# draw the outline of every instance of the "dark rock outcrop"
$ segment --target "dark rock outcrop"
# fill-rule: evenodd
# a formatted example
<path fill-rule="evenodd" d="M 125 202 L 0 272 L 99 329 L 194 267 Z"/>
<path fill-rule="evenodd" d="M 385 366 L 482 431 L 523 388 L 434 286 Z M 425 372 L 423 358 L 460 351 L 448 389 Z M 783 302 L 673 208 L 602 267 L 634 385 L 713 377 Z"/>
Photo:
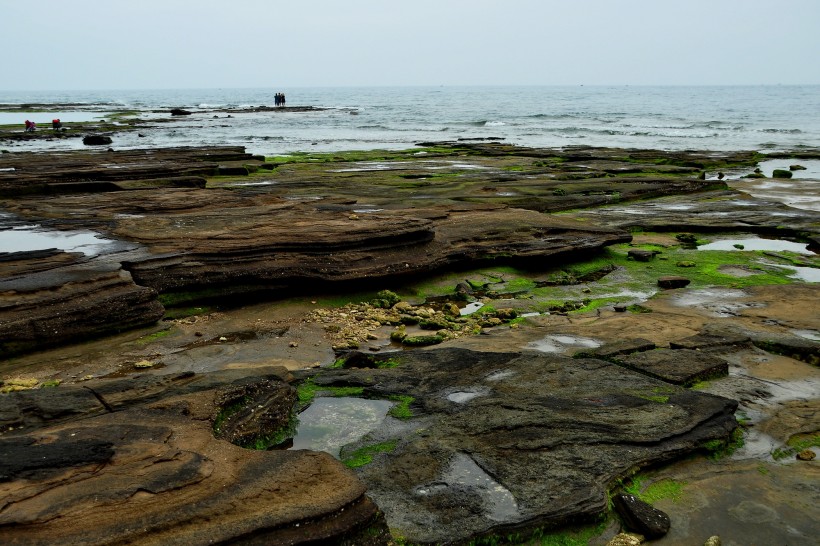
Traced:
<path fill-rule="evenodd" d="M 378 442 L 396 442 L 391 454 L 374 456 L 371 463 L 356 469 L 374 500 L 385 513 L 391 528 L 400 529 L 409 540 L 425 543 L 465 541 L 500 528 L 509 532 L 593 517 L 606 509 L 606 487 L 636 467 L 664 461 L 695 449 L 706 440 L 725 437 L 736 425 L 733 413 L 737 402 L 676 387 L 596 359 L 576 359 L 532 353 L 487 353 L 458 349 L 440 349 L 401 353 L 398 366 L 390 369 L 324 370 L 312 380 L 320 386 L 363 386 L 366 397 L 409 397 L 412 417 L 404 423 L 389 418 L 360 442 L 343 448 L 342 455 Z M 662 402 L 656 398 L 660 390 L 668 397 Z"/>
<path fill-rule="evenodd" d="M 189 111 L 182 108 L 172 108 L 170 112 L 172 116 L 187 116 L 192 114 L 193 113 Z"/>

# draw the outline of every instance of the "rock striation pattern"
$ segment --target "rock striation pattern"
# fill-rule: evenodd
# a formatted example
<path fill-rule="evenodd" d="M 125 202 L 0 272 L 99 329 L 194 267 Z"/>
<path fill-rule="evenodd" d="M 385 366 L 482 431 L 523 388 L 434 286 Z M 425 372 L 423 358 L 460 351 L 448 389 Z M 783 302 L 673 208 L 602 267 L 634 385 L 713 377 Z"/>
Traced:
<path fill-rule="evenodd" d="M 153 544 L 384 544 L 388 533 L 378 508 L 365 496 L 364 484 L 342 464 L 325 453 L 305 451 L 253 451 L 214 437 L 214 418 L 224 409 L 216 404 L 227 393 L 244 389 L 257 395 L 249 402 L 259 415 L 277 414 L 277 405 L 289 401 L 286 369 L 259 369 L 259 378 L 248 378 L 242 369 L 203 375 L 158 376 L 91 382 L 85 387 L 64 387 L 12 393 L 0 398 L 0 526 L 1 544 L 52 545 Z M 271 393 L 270 404 L 260 403 L 262 391 Z M 244 418 L 244 430 L 251 428 Z"/>

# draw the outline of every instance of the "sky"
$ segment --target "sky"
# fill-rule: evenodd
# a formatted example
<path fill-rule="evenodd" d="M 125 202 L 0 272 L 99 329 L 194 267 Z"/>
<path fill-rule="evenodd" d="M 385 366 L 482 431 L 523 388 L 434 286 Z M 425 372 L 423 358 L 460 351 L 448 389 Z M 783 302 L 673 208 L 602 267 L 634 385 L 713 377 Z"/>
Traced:
<path fill-rule="evenodd" d="M 0 90 L 144 89 L 195 88 L 476 85 L 713 85 L 820 84 L 820 0 L 229 0 L 0 0 Z"/>

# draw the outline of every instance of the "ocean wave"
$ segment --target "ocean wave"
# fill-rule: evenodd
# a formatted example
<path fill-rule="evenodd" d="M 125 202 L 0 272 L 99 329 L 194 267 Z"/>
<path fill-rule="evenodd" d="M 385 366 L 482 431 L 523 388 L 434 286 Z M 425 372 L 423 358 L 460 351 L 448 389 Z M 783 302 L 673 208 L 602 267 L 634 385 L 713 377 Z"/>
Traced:
<path fill-rule="evenodd" d="M 501 126 L 508 125 L 504 122 L 495 120 L 480 120 L 478 121 L 470 122 L 466 122 L 466 126 L 467 125 L 478 127 L 484 127 Z"/>
<path fill-rule="evenodd" d="M 778 129 L 768 128 L 760 130 L 760 132 L 774 134 L 801 134 L 804 132 L 799 129 Z"/>
<path fill-rule="evenodd" d="M 586 134 L 608 136 L 649 137 L 672 138 L 691 138 L 698 139 L 719 137 L 721 135 L 716 132 L 706 132 L 676 131 L 642 130 L 614 129 L 579 127 L 570 126 L 566 127 L 551 129 L 550 132 L 567 136 L 581 134 Z"/>

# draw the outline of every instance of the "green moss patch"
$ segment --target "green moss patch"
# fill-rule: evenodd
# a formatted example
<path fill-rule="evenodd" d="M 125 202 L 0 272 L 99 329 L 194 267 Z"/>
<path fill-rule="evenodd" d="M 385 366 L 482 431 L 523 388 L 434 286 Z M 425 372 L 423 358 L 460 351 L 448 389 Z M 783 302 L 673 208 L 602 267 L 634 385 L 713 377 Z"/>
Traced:
<path fill-rule="evenodd" d="M 392 440 L 362 447 L 345 456 L 341 461 L 350 468 L 357 468 L 371 463 L 375 455 L 381 453 L 390 453 L 396 448 L 397 440 Z"/>

